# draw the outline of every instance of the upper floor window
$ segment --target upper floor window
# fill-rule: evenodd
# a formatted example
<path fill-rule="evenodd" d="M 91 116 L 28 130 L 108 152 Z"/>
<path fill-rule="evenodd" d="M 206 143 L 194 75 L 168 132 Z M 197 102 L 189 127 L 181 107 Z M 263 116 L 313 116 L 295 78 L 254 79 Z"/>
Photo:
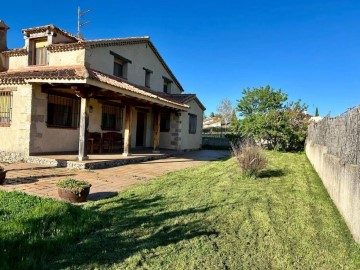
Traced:
<path fill-rule="evenodd" d="M 30 64 L 33 65 L 46 65 L 47 63 L 47 47 L 48 43 L 47 39 L 36 39 L 31 42 L 31 57 Z"/>
<path fill-rule="evenodd" d="M 121 60 L 117 58 L 114 58 L 114 68 L 113 75 L 115 76 L 124 78 L 125 77 L 124 74 L 124 62 Z"/>
<path fill-rule="evenodd" d="M 103 104 L 102 107 L 102 129 L 105 130 L 120 131 L 122 130 L 123 116 L 122 112 L 124 111 L 118 106 Z"/>
<path fill-rule="evenodd" d="M 169 94 L 171 93 L 171 89 L 172 81 L 169 79 L 165 77 L 163 77 L 164 82 L 163 83 L 163 92 L 165 93 L 169 93 Z"/>
<path fill-rule="evenodd" d="M 196 133 L 197 125 L 197 115 L 193 114 L 189 114 L 189 132 L 190 134 L 194 134 Z"/>
<path fill-rule="evenodd" d="M 114 56 L 114 62 L 113 71 L 113 75 L 122 78 L 127 79 L 127 75 L 128 65 L 132 63 L 132 61 L 112 51 L 110 51 L 110 54 Z"/>
<path fill-rule="evenodd" d="M 143 69 L 145 70 L 145 86 L 149 88 L 150 88 L 150 80 L 151 74 L 154 72 L 144 67 Z"/>
<path fill-rule="evenodd" d="M 10 91 L 0 91 L 0 126 L 9 126 L 11 122 L 12 102 L 12 92 Z"/>
<path fill-rule="evenodd" d="M 47 118 L 47 125 L 51 127 L 66 128 L 77 128 L 78 126 L 79 118 L 80 104 L 79 100 L 75 98 L 62 96 L 53 94 L 48 94 Z"/>

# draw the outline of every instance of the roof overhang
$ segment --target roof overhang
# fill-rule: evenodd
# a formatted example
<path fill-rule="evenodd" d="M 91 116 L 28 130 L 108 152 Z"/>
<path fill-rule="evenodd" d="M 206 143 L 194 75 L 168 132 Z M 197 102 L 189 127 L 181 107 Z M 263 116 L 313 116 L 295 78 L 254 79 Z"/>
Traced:
<path fill-rule="evenodd" d="M 0 72 L 0 86 L 10 86 L 28 84 L 48 84 L 52 85 L 57 84 L 77 84 L 90 85 L 105 90 L 109 90 L 115 93 L 147 103 L 153 104 L 162 107 L 166 107 L 175 110 L 186 111 L 191 107 L 184 102 L 180 102 L 172 98 L 172 96 L 164 93 L 155 91 L 136 85 L 117 77 L 108 75 L 98 71 L 81 66 L 72 66 L 74 67 L 58 68 L 52 68 L 24 69 L 16 71 L 6 72 Z"/>

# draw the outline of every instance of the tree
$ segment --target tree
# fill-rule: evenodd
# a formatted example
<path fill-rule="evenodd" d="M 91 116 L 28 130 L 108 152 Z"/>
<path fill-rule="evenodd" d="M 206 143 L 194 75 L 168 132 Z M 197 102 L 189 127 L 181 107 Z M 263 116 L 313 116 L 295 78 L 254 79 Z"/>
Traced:
<path fill-rule="evenodd" d="M 318 117 L 319 116 L 318 107 L 316 107 L 315 113 L 315 117 Z"/>
<path fill-rule="evenodd" d="M 237 118 L 235 109 L 232 110 L 231 120 L 231 122 L 230 120 L 231 125 L 233 128 L 236 127 L 237 123 L 238 123 L 238 119 Z"/>
<path fill-rule="evenodd" d="M 222 99 L 218 107 L 217 106 L 217 111 L 218 115 L 220 115 L 223 122 L 227 124 L 231 122 L 230 121 L 232 116 L 233 107 L 231 102 L 229 99 L 225 98 L 226 99 Z"/>
<path fill-rule="evenodd" d="M 239 115 L 244 117 L 249 115 L 261 113 L 265 114 L 272 110 L 279 110 L 283 107 L 283 103 L 287 100 L 287 94 L 283 93 L 280 88 L 277 92 L 268 85 L 266 87 L 254 88 L 252 89 L 248 88 L 243 90 L 242 94 L 243 96 L 241 100 L 237 100 L 238 104 L 237 105 L 237 111 L 241 114 Z"/>
<path fill-rule="evenodd" d="M 244 136 L 251 137 L 264 144 L 270 149 L 289 150 L 300 150 L 303 148 L 307 132 L 308 117 L 305 112 L 307 107 L 305 104 L 301 104 L 300 100 L 293 102 L 287 102 L 287 94 L 283 93 L 280 89 L 276 91 L 269 86 L 244 90 L 242 99 L 238 101 L 237 110 L 242 117 L 238 122 L 237 129 Z"/>

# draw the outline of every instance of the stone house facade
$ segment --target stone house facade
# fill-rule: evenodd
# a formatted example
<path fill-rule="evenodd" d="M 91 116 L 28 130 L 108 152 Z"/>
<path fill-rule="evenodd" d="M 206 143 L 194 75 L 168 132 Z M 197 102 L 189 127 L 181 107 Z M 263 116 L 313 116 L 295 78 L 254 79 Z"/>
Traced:
<path fill-rule="evenodd" d="M 128 156 L 133 148 L 151 148 L 155 151 L 162 148 L 183 151 L 201 148 L 201 136 L 204 107 L 195 94 L 183 94 L 183 88 L 148 37 L 118 38 L 114 39 L 86 40 L 73 35 L 53 25 L 42 26 L 23 30 L 25 44 L 23 48 L 7 49 L 7 32 L 9 27 L 0 19 L 0 160 L 10 156 L 14 159 L 40 154 L 77 151 L 79 161 L 87 158 L 86 144 L 87 140 L 87 132 L 96 132 L 103 133 L 109 131 L 121 133 L 123 137 L 123 154 Z"/>

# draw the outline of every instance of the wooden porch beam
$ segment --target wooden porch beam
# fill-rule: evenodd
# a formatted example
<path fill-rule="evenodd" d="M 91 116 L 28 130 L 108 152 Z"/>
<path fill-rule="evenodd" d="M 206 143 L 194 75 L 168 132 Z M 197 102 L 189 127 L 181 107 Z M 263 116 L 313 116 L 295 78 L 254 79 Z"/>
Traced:
<path fill-rule="evenodd" d="M 153 134 L 153 153 L 160 153 L 159 149 L 158 149 L 160 141 L 160 115 L 161 115 L 159 110 L 155 110 L 157 111 L 154 111 L 154 117 Z"/>

